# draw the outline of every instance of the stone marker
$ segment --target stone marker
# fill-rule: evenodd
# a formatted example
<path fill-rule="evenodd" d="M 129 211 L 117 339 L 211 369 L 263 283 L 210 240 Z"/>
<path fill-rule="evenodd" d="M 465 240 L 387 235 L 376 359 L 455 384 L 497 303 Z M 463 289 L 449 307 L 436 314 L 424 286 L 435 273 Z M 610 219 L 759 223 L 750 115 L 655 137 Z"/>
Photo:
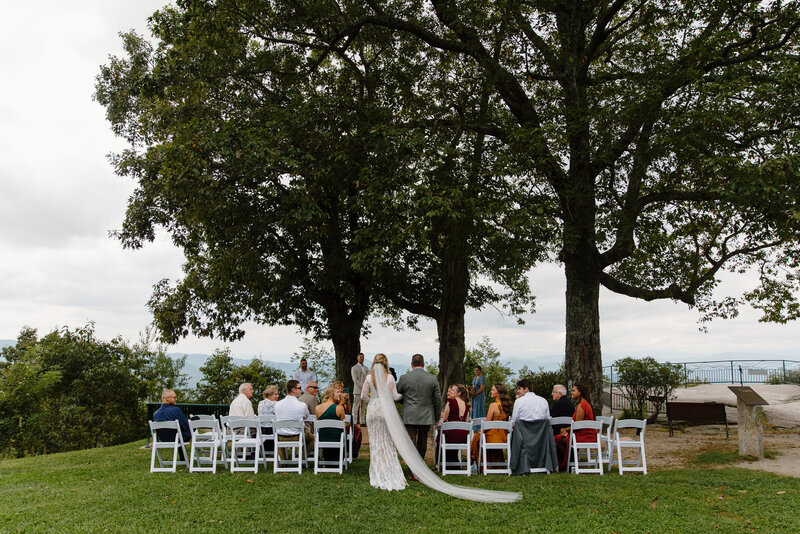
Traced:
<path fill-rule="evenodd" d="M 760 459 L 764 459 L 764 448 L 763 425 L 764 415 L 761 406 L 769 404 L 751 388 L 746 386 L 729 386 L 729 389 L 737 396 L 738 425 L 739 456 L 754 456 Z"/>

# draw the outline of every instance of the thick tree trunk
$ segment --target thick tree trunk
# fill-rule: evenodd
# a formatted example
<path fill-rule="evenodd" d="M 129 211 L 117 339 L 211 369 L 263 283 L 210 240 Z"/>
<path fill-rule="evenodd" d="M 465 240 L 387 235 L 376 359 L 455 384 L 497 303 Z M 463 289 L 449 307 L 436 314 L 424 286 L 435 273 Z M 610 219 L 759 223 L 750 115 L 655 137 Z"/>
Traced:
<path fill-rule="evenodd" d="M 361 352 L 360 336 L 367 313 L 368 306 L 358 306 L 351 310 L 343 301 L 336 305 L 326 307 L 327 321 L 335 354 L 334 374 L 335 380 L 340 380 L 352 392 L 353 383 L 350 371 L 357 361 L 357 354 Z M 362 302 L 368 302 L 367 298 Z"/>
<path fill-rule="evenodd" d="M 343 382 L 346 388 L 352 392 L 353 385 L 351 371 L 352 366 L 356 364 L 357 360 L 357 354 L 361 353 L 360 334 L 362 323 L 356 324 L 352 324 L 347 327 L 332 332 L 331 338 L 334 346 L 335 358 L 335 379 Z"/>
<path fill-rule="evenodd" d="M 464 320 L 467 296 L 469 289 L 469 279 L 467 262 L 464 255 L 456 253 L 449 253 L 442 261 L 443 287 L 442 300 L 439 317 L 437 319 L 437 328 L 439 336 L 439 383 L 442 390 L 442 398 L 450 385 L 454 383 L 464 383 L 464 371 L 463 364 L 465 356 L 465 331 Z"/>
<path fill-rule="evenodd" d="M 570 386 L 579 383 L 586 383 L 591 389 L 593 409 L 598 416 L 602 413 L 602 365 L 599 324 L 599 283 L 589 260 L 574 257 L 565 261 L 566 287 L 566 323 L 565 368 L 566 378 Z"/>

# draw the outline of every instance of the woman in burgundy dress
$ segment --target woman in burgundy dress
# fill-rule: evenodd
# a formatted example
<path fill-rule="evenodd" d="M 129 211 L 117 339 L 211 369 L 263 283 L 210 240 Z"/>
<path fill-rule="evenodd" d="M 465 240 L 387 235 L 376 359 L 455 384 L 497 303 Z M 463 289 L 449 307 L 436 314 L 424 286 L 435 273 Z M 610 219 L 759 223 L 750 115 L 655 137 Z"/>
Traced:
<path fill-rule="evenodd" d="M 448 390 L 447 395 L 447 401 L 441 414 L 441 418 L 443 422 L 450 422 L 452 421 L 465 422 L 469 421 L 469 412 L 470 408 L 468 391 L 463 384 L 452 384 Z M 468 438 L 469 430 L 449 430 L 444 432 L 448 443 L 466 443 Z M 458 462 L 458 451 L 448 451 L 446 457 L 446 463 L 454 463 Z M 439 441 L 437 436 L 436 451 L 436 458 L 438 462 L 438 455 Z"/>
<path fill-rule="evenodd" d="M 591 395 L 589 386 L 584 384 L 578 384 L 572 387 L 571 397 L 576 405 L 575 411 L 573 415 L 573 421 L 594 420 L 593 411 L 591 405 Z M 567 459 L 569 455 L 569 445 L 570 441 L 569 432 L 569 428 L 564 428 L 559 435 L 555 436 L 559 462 L 559 471 L 566 469 Z M 596 441 L 597 437 L 597 430 L 593 429 L 581 429 L 576 432 L 576 442 L 589 442 Z"/>

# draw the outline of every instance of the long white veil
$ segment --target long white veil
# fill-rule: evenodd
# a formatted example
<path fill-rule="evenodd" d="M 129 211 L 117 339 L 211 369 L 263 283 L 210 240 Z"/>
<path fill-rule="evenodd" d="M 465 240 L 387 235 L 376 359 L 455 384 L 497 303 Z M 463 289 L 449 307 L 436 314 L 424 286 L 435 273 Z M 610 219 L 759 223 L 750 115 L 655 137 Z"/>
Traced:
<path fill-rule="evenodd" d="M 510 492 L 486 490 L 449 484 L 445 482 L 428 467 L 412 443 L 396 409 L 393 397 L 387 385 L 385 371 L 381 365 L 377 365 L 372 368 L 375 373 L 375 380 L 387 427 L 396 448 L 399 453 L 418 480 L 430 488 L 454 497 L 474 501 L 494 503 L 516 502 L 522 498 L 522 494 L 517 492 Z"/>

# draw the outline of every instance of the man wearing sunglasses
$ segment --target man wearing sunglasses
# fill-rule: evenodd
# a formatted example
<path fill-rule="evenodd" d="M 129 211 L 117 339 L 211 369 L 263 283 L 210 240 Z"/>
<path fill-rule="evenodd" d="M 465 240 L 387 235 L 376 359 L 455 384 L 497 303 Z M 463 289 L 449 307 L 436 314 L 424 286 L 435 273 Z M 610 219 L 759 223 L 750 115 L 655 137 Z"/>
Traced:
<path fill-rule="evenodd" d="M 297 380 L 289 380 L 286 385 L 286 390 L 287 394 L 284 399 L 277 402 L 275 406 L 275 415 L 276 421 L 304 421 L 309 415 L 309 411 L 307 405 L 299 400 L 302 390 Z M 293 441 L 299 433 L 299 429 L 280 428 L 277 431 L 279 441 Z M 314 441 L 314 436 L 306 427 L 305 434 L 307 451 L 313 451 Z M 279 449 L 279 456 L 284 459 L 284 449 Z"/>

